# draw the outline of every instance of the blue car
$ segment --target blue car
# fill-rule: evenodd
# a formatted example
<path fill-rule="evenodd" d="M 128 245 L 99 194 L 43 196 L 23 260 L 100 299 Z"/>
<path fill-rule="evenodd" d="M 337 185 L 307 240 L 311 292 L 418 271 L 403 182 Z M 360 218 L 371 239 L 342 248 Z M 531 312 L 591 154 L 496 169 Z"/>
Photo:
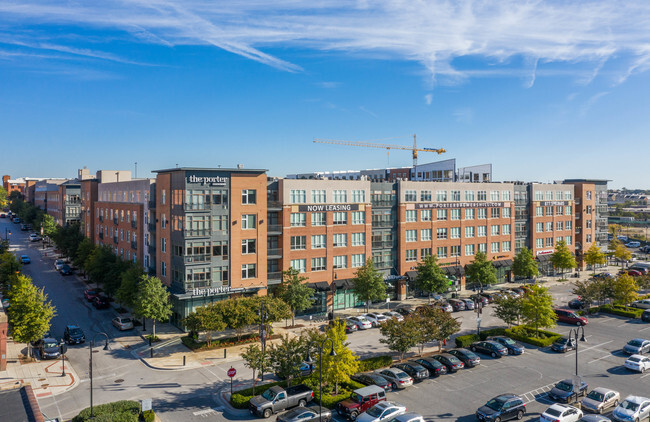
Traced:
<path fill-rule="evenodd" d="M 21 263 L 26 264 L 27 264 L 31 263 L 31 259 L 26 255 L 21 255 L 20 259 Z"/>
<path fill-rule="evenodd" d="M 501 336 L 491 337 L 488 339 L 501 344 L 507 348 L 508 354 L 515 355 L 519 355 L 523 354 L 525 350 L 524 346 L 520 343 L 515 341 L 508 337 Z"/>

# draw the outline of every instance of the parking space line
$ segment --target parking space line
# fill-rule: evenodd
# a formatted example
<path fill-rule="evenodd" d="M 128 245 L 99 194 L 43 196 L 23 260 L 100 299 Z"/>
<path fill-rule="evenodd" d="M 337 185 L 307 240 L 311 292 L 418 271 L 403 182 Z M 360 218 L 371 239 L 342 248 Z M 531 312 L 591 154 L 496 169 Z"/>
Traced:
<path fill-rule="evenodd" d="M 595 359 L 588 362 L 589 363 L 595 362 L 606 358 L 611 356 L 612 355 L 608 355 L 604 356 L 600 358 Z"/>
<path fill-rule="evenodd" d="M 646 377 L 650 375 L 650 373 L 643 375 L 640 377 L 641 379 Z"/>
<path fill-rule="evenodd" d="M 644 328 L 638 331 L 644 331 L 650 329 L 650 325 L 649 327 Z"/>
<path fill-rule="evenodd" d="M 613 340 L 612 340 L 596 345 L 586 348 L 579 348 L 579 349 L 578 353 L 586 351 L 597 348 L 602 346 L 613 342 Z M 567 357 L 573 357 L 573 353 L 569 354 L 564 355 L 565 359 Z"/>

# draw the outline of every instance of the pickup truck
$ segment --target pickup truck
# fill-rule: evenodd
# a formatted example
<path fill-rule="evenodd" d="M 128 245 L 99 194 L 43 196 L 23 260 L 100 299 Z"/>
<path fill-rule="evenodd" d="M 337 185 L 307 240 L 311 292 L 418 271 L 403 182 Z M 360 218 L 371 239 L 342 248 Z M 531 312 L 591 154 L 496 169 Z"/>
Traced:
<path fill-rule="evenodd" d="M 285 389 L 279 386 L 274 386 L 265 391 L 262 395 L 255 396 L 249 400 L 249 409 L 252 414 L 268 418 L 273 414 L 286 409 L 297 406 L 304 406 L 309 402 L 313 400 L 313 391 L 305 385 L 302 384 L 291 387 Z"/>

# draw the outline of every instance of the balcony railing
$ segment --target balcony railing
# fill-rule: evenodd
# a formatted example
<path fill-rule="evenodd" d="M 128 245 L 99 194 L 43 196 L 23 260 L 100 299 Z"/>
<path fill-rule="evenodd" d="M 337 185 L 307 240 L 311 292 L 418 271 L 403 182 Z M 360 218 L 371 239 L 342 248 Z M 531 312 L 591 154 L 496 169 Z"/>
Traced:
<path fill-rule="evenodd" d="M 153 209 L 157 208 L 156 207 L 156 204 L 155 200 L 149 200 L 148 203 L 148 208 Z"/>
<path fill-rule="evenodd" d="M 393 242 L 391 241 L 380 241 L 378 242 L 372 242 L 372 248 L 377 249 L 387 249 L 392 248 L 393 244 Z"/>
<path fill-rule="evenodd" d="M 372 223 L 372 227 L 375 228 L 389 228 L 393 227 L 393 223 L 389 221 L 390 222 L 382 221 L 373 221 Z"/>
<path fill-rule="evenodd" d="M 211 255 L 209 254 L 195 254 L 197 255 L 184 256 L 184 263 L 188 263 L 209 262 L 211 259 Z"/>
<path fill-rule="evenodd" d="M 148 245 L 147 249 L 149 254 L 151 255 L 155 255 L 156 251 L 156 246 L 154 245 Z"/>
<path fill-rule="evenodd" d="M 282 233 L 283 228 L 282 225 L 276 224 L 269 224 L 267 230 L 267 232 L 275 232 Z"/>
<path fill-rule="evenodd" d="M 281 202 L 276 200 L 274 201 L 268 200 L 267 203 L 267 208 L 282 208 L 282 204 Z"/>
<path fill-rule="evenodd" d="M 211 232 L 209 229 L 187 229 L 183 231 L 184 236 L 187 237 L 201 237 L 210 236 Z"/>
<path fill-rule="evenodd" d="M 282 248 L 269 248 L 267 251 L 267 255 L 270 256 L 282 256 Z"/>
<path fill-rule="evenodd" d="M 270 280 L 282 280 L 282 272 L 268 272 L 267 275 L 267 279 Z"/>
<path fill-rule="evenodd" d="M 136 220 L 132 220 L 131 223 L 131 227 L 135 229 L 136 227 L 137 229 L 137 222 Z"/>
<path fill-rule="evenodd" d="M 211 209 L 211 204 L 209 203 L 203 203 L 199 204 L 191 203 L 185 203 L 184 206 L 184 210 L 187 211 L 207 211 Z"/>

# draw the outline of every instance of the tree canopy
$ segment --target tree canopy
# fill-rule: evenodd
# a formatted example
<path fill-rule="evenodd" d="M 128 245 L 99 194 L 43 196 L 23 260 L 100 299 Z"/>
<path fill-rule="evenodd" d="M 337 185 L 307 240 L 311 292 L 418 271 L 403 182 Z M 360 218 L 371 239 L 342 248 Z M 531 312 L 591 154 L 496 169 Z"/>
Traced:
<path fill-rule="evenodd" d="M 168 291 L 162 283 L 160 279 L 147 275 L 143 275 L 139 283 L 139 289 L 135 298 L 134 311 L 136 314 L 153 320 L 153 340 L 156 336 L 155 333 L 156 321 L 163 321 L 168 319 L 172 314 L 172 304 L 170 303 Z"/>
<path fill-rule="evenodd" d="M 416 287 L 421 290 L 430 294 L 433 293 L 441 293 L 446 292 L 449 287 L 449 280 L 446 276 L 445 272 L 441 269 L 437 263 L 437 257 L 430 255 L 424 259 L 424 261 L 416 266 L 417 276 L 415 282 Z"/>
<path fill-rule="evenodd" d="M 548 288 L 535 284 L 529 286 L 529 292 L 523 297 L 521 312 L 523 321 L 534 328 L 536 333 L 536 337 L 538 337 L 540 328 L 554 327 L 557 319 L 554 309 L 552 295 L 549 293 Z"/>
<path fill-rule="evenodd" d="M 470 281 L 474 283 L 480 282 L 482 285 L 495 284 L 497 283 L 496 270 L 491 261 L 487 259 L 486 254 L 480 251 L 475 254 L 473 262 L 466 266 L 466 274 Z"/>
<path fill-rule="evenodd" d="M 525 247 L 523 247 L 519 253 L 515 255 L 513 263 L 512 270 L 515 276 L 520 277 L 527 279 L 531 279 L 539 275 L 539 270 L 538 265 L 533 256 L 532 251 Z"/>
<path fill-rule="evenodd" d="M 279 291 L 278 295 L 285 303 L 289 305 L 291 312 L 292 326 L 295 326 L 295 313 L 307 309 L 312 306 L 314 290 L 302 282 L 307 281 L 307 277 L 301 276 L 299 270 L 291 268 L 283 272 L 283 282 L 279 287 Z"/>
<path fill-rule="evenodd" d="M 496 299 L 493 312 L 496 317 L 500 319 L 508 325 L 508 327 L 519 323 L 522 315 L 523 297 L 514 297 L 507 294 Z"/>
<path fill-rule="evenodd" d="M 553 265 L 556 269 L 560 269 L 562 275 L 566 269 L 571 269 L 576 268 L 577 264 L 575 258 L 569 249 L 565 241 L 561 240 L 556 243 L 555 250 L 551 255 L 550 260 Z"/>
<path fill-rule="evenodd" d="M 607 260 L 606 256 L 594 242 L 584 255 L 584 259 L 587 264 L 592 267 L 594 275 L 595 274 L 597 265 L 605 265 Z"/>
<path fill-rule="evenodd" d="M 45 333 L 49 331 L 51 319 L 56 315 L 55 308 L 48 299 L 42 288 L 40 289 L 33 285 L 30 278 L 22 274 L 12 279 L 11 287 L 9 290 L 9 298 L 11 305 L 8 310 L 9 322 L 12 328 L 13 338 L 17 341 L 23 343 L 29 343 L 42 338 Z"/>
<path fill-rule="evenodd" d="M 375 268 L 372 260 L 368 259 L 365 264 L 356 271 L 355 276 L 352 280 L 352 289 L 356 295 L 366 303 L 366 312 L 369 308 L 369 304 L 373 301 L 378 301 L 386 299 L 386 290 L 387 288 L 382 275 Z"/>

